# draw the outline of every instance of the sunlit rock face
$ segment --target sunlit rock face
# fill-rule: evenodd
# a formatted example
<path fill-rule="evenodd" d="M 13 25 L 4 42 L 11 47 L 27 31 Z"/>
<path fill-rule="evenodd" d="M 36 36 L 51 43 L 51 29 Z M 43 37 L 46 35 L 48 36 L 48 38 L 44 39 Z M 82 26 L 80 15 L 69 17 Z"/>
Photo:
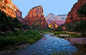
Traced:
<path fill-rule="evenodd" d="M 16 14 L 15 11 L 18 10 L 20 10 L 13 4 L 12 0 L 0 0 L 0 10 L 5 12 L 7 16 L 10 16 L 14 18 L 15 16 L 16 18 Z"/>
<path fill-rule="evenodd" d="M 48 26 L 49 28 L 54 29 L 58 27 L 58 26 L 55 22 L 51 22 L 51 24 L 48 24 Z"/>
<path fill-rule="evenodd" d="M 15 11 L 19 9 L 13 4 L 12 0 L 2 0 L 4 4 L 8 6 Z"/>
<path fill-rule="evenodd" d="M 37 25 L 35 26 L 40 25 L 39 27 L 42 28 L 47 28 L 47 23 L 45 19 L 42 6 L 38 6 L 33 8 L 29 11 L 28 15 L 24 18 L 26 24 L 30 26 L 33 25 Z"/>
<path fill-rule="evenodd" d="M 13 4 L 12 0 L 0 0 L 0 10 L 5 12 L 7 16 L 12 16 L 10 17 L 15 18 L 16 17 L 19 21 L 23 23 L 22 14 L 22 12 Z"/>
<path fill-rule="evenodd" d="M 73 8 L 71 10 L 68 15 L 68 18 L 67 16 L 65 24 L 72 23 L 82 20 L 85 20 L 86 18 L 86 17 L 80 18 L 79 17 L 77 12 L 81 7 L 83 4 L 86 4 L 86 0 L 78 0 L 78 2 L 74 4 Z"/>
<path fill-rule="evenodd" d="M 65 23 L 66 22 L 59 17 L 60 16 L 55 16 L 55 15 L 51 13 L 47 15 L 46 20 L 48 24 L 51 24 L 51 22 L 55 22 L 57 25 L 61 25 Z"/>

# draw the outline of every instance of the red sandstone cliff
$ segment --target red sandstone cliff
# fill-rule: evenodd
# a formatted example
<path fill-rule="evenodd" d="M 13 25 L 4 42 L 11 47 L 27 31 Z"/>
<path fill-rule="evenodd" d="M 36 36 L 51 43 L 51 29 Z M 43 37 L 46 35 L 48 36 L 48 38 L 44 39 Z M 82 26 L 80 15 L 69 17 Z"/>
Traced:
<path fill-rule="evenodd" d="M 86 18 L 86 17 L 80 18 L 79 17 L 77 13 L 77 12 L 81 7 L 83 4 L 86 4 L 86 0 L 77 0 L 79 1 L 75 4 L 74 5 L 72 9 L 69 13 L 67 19 L 66 17 L 66 21 L 65 24 L 72 23 L 79 21 L 83 19 L 84 21 Z"/>
<path fill-rule="evenodd" d="M 7 16 L 16 17 L 15 11 L 18 10 L 20 10 L 13 4 L 12 0 L 0 0 L 0 10 L 4 11 L 7 15 Z"/>
<path fill-rule="evenodd" d="M 29 11 L 28 15 L 24 18 L 26 24 L 30 26 L 33 24 L 35 25 L 39 25 L 40 23 L 40 28 L 47 28 L 47 23 L 45 19 L 42 6 L 38 6 L 33 8 Z"/>
<path fill-rule="evenodd" d="M 13 18 L 17 17 L 18 20 L 23 23 L 22 14 L 21 10 L 20 12 L 19 9 L 13 4 L 12 0 L 0 0 L 0 10 L 5 12 L 7 16 L 11 16 Z"/>

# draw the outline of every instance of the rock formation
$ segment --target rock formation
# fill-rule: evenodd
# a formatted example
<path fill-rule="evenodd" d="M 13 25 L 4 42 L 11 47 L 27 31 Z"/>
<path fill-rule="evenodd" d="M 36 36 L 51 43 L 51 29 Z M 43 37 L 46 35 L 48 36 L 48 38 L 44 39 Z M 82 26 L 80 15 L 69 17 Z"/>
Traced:
<path fill-rule="evenodd" d="M 7 15 L 7 16 L 16 17 L 15 11 L 18 10 L 20 10 L 13 4 L 12 0 L 0 0 L 0 10 L 4 11 Z"/>
<path fill-rule="evenodd" d="M 52 23 L 50 22 L 54 22 L 58 25 L 60 25 L 64 24 L 65 21 L 63 20 L 59 17 L 54 15 L 54 14 L 51 13 L 49 14 L 48 15 L 46 18 L 47 23 L 50 24 Z"/>
<path fill-rule="evenodd" d="M 58 26 L 55 22 L 51 22 L 51 24 L 48 24 L 48 26 L 49 28 L 54 29 L 58 27 Z"/>
<path fill-rule="evenodd" d="M 23 23 L 22 14 L 22 12 L 13 4 L 12 0 L 0 0 L 0 10 L 5 12 L 7 16 L 11 16 L 13 18 L 17 17 L 19 21 Z"/>
<path fill-rule="evenodd" d="M 24 18 L 25 22 L 24 20 L 25 24 L 26 24 L 30 26 L 33 25 L 37 25 L 35 26 L 39 25 L 40 28 L 47 28 L 47 23 L 45 19 L 42 6 L 38 6 L 33 8 L 29 11 L 28 15 Z"/>
<path fill-rule="evenodd" d="M 84 21 L 86 18 L 86 17 L 80 18 L 79 17 L 77 12 L 81 7 L 83 4 L 86 4 L 86 0 L 78 0 L 78 2 L 74 4 L 73 8 L 72 9 L 69 13 L 67 19 L 66 17 L 66 21 L 65 24 L 72 23 L 79 21 L 83 19 Z"/>

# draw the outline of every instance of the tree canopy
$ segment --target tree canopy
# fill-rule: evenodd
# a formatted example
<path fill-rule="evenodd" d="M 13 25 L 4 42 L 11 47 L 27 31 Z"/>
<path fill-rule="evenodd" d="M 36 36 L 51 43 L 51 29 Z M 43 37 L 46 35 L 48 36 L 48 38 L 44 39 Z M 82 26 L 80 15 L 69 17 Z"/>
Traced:
<path fill-rule="evenodd" d="M 14 19 L 11 17 L 6 15 L 6 13 L 0 10 L 0 31 L 1 31 L 14 30 L 14 28 L 21 28 L 21 24 L 17 18 L 14 18 Z"/>
<path fill-rule="evenodd" d="M 78 11 L 78 15 L 81 17 L 86 17 L 86 3 L 85 5 L 84 3 Z"/>

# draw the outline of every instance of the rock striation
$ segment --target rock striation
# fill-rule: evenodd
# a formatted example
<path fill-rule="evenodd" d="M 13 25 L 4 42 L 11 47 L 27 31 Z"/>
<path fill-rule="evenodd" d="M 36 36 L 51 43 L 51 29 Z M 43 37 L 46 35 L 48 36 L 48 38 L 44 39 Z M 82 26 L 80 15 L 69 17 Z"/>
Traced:
<path fill-rule="evenodd" d="M 5 12 L 7 16 L 12 16 L 10 17 L 15 18 L 16 17 L 19 21 L 23 23 L 22 14 L 22 12 L 13 4 L 12 0 L 0 0 L 0 10 Z"/>
<path fill-rule="evenodd" d="M 78 2 L 74 4 L 73 8 L 71 10 L 68 15 L 68 18 L 67 16 L 65 24 L 72 23 L 82 20 L 85 20 L 86 18 L 86 17 L 79 18 L 77 11 L 80 9 L 83 4 L 86 4 L 86 0 L 78 0 Z"/>
<path fill-rule="evenodd" d="M 12 0 L 0 0 L 0 10 L 5 12 L 7 15 L 8 16 L 10 16 L 14 18 L 15 16 L 16 18 L 16 14 L 15 11 L 18 10 L 20 10 L 13 4 Z"/>
<path fill-rule="evenodd" d="M 39 25 L 39 28 L 47 28 L 47 24 L 46 19 L 45 19 L 43 10 L 42 6 L 38 6 L 33 8 L 29 11 L 29 12 L 27 16 L 24 18 L 24 23 L 30 26 L 35 25 L 35 26 Z"/>

